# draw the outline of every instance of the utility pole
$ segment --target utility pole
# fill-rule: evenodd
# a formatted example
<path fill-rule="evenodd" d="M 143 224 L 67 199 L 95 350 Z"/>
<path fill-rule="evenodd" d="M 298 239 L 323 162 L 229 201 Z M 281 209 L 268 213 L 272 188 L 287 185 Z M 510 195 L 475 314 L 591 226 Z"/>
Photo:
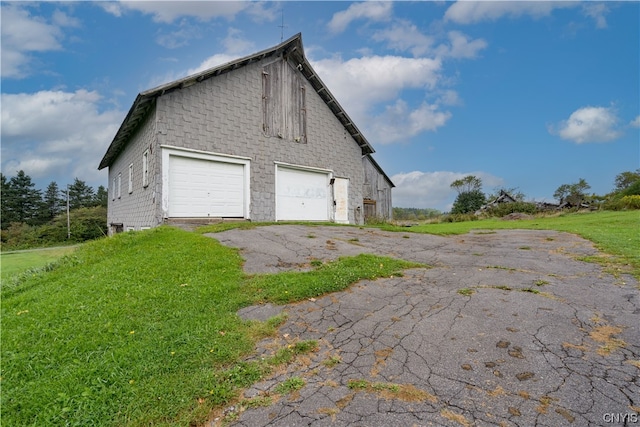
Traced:
<path fill-rule="evenodd" d="M 70 219 L 69 196 L 69 184 L 67 184 L 67 189 L 66 193 L 67 197 L 66 203 L 67 223 L 68 236 L 68 240 L 70 240 Z"/>

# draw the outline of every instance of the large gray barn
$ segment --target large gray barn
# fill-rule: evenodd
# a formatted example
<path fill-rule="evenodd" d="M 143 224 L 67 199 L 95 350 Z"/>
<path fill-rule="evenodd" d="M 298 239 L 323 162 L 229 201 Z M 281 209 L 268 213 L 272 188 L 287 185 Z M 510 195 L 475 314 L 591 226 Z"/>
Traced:
<path fill-rule="evenodd" d="M 226 218 L 242 218 L 257 221 L 302 220 L 362 224 L 367 216 L 391 218 L 391 189 L 394 185 L 371 156 L 374 150 L 314 71 L 304 55 L 301 38 L 300 34 L 272 48 L 141 93 L 137 97 L 99 165 L 109 170 L 109 194 L 108 217 L 111 232 L 149 228 L 172 220 Z"/>

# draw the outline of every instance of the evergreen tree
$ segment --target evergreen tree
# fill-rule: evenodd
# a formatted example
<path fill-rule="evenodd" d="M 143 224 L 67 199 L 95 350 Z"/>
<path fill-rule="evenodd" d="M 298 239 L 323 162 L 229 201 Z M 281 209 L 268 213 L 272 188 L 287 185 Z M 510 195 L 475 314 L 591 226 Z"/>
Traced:
<path fill-rule="evenodd" d="M 104 186 L 100 185 L 97 190 L 97 191 L 95 195 L 94 206 L 98 206 L 106 208 L 108 205 L 108 192 L 107 190 Z"/>
<path fill-rule="evenodd" d="M 9 180 L 6 192 L 2 197 L 3 213 L 6 208 L 7 217 L 6 226 L 11 222 L 25 222 L 31 224 L 36 222 L 42 205 L 42 195 L 40 190 L 35 189 L 35 184 L 31 181 L 31 177 L 25 174 L 23 170 L 20 170 L 17 175 Z M 3 225 L 5 227 L 5 218 L 2 219 Z"/>
<path fill-rule="evenodd" d="M 62 211 L 66 205 L 66 200 L 61 199 L 61 193 L 57 184 L 54 180 L 48 186 L 44 193 L 43 197 L 43 201 L 42 218 L 46 221 L 53 219 L 57 215 L 62 212 Z"/>
<path fill-rule="evenodd" d="M 11 185 L 4 174 L 0 173 L 1 188 L 0 199 L 0 215 L 1 227 L 3 230 L 8 228 L 11 222 L 16 222 L 16 216 L 12 210 L 10 205 L 13 198 Z"/>
<path fill-rule="evenodd" d="M 75 177 L 73 184 L 68 187 L 69 197 L 69 203 L 70 209 L 77 209 L 83 207 L 89 207 L 94 206 L 94 202 L 95 196 L 93 188 L 89 186 L 83 181 Z"/>

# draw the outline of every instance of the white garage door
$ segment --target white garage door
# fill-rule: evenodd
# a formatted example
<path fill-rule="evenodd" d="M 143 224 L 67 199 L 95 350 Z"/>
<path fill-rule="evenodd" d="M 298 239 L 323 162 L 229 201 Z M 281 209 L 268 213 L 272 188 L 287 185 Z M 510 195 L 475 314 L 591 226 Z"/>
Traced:
<path fill-rule="evenodd" d="M 276 201 L 277 207 L 276 220 L 296 220 L 319 221 L 329 220 L 329 176 L 327 172 L 296 169 L 278 166 L 277 175 Z"/>
<path fill-rule="evenodd" d="M 244 164 L 230 163 L 171 155 L 169 159 L 169 217 L 245 217 L 244 202 Z"/>

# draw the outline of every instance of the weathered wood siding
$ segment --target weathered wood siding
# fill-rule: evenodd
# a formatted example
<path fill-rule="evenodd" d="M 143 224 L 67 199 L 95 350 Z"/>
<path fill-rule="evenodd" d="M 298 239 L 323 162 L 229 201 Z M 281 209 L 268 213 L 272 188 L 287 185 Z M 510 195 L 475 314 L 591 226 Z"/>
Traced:
<path fill-rule="evenodd" d="M 306 98 L 305 94 L 306 88 L 303 80 L 299 74 L 295 72 L 291 65 L 286 61 L 279 60 L 264 66 L 262 72 L 263 91 L 262 95 L 263 103 L 263 130 L 266 136 L 277 137 L 291 141 L 306 143 Z"/>
<path fill-rule="evenodd" d="M 369 219 L 375 211 L 374 218 L 381 219 L 392 219 L 392 185 L 372 162 L 370 156 L 364 156 L 362 160 L 365 178 L 363 191 L 365 207 L 365 220 Z M 374 203 L 369 202 L 374 201 Z"/>

